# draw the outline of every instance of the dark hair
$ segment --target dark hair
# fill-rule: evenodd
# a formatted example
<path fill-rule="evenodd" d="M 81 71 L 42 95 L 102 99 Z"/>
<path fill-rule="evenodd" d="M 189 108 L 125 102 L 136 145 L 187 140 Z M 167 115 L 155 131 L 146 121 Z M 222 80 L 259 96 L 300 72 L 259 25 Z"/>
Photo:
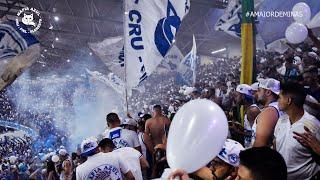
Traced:
<path fill-rule="evenodd" d="M 153 117 L 149 114 L 145 114 L 145 116 L 144 114 L 142 118 L 145 122 L 146 121 L 151 118 Z"/>
<path fill-rule="evenodd" d="M 116 147 L 111 139 L 107 138 L 105 138 L 101 140 L 98 145 L 99 145 L 99 147 L 103 149 L 108 148 L 110 148 L 115 149 Z"/>
<path fill-rule="evenodd" d="M 244 166 L 249 169 L 254 180 L 286 180 L 287 178 L 287 169 L 286 164 L 281 154 L 274 150 L 268 147 L 254 147 L 240 152 L 240 164 Z"/>
<path fill-rule="evenodd" d="M 120 120 L 117 114 L 115 113 L 109 113 L 106 118 L 107 122 L 110 123 L 114 123 L 120 121 Z"/>
<path fill-rule="evenodd" d="M 154 110 L 161 111 L 162 109 L 160 105 L 154 105 L 153 108 Z"/>
<path fill-rule="evenodd" d="M 307 95 L 303 86 L 297 83 L 292 82 L 288 82 L 286 83 L 281 83 L 280 90 L 281 88 L 281 92 L 283 95 L 287 95 L 291 96 L 292 100 L 295 105 L 299 107 L 303 107 L 304 101 L 305 103 L 306 95 Z"/>

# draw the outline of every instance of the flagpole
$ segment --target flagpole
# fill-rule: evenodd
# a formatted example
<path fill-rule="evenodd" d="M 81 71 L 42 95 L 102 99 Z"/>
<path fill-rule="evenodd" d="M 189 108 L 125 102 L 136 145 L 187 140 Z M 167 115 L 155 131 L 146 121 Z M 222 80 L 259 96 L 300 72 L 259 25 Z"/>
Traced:
<path fill-rule="evenodd" d="M 126 29 L 125 21 L 127 13 L 126 0 L 123 0 L 123 7 L 124 11 L 123 16 L 123 22 L 124 38 L 124 60 L 125 64 L 124 62 L 125 68 L 125 78 L 124 76 L 125 82 L 125 94 L 126 112 L 128 116 L 129 113 L 129 109 L 128 111 L 129 106 L 128 101 L 128 93 L 127 76 L 127 64 L 126 47 L 126 42 L 127 38 L 126 33 L 127 32 Z"/>

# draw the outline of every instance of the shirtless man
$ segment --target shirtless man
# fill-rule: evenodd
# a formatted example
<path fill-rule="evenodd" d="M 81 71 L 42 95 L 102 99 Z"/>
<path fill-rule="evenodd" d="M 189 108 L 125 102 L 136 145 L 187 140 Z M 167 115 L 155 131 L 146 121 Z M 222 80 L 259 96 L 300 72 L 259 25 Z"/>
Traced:
<path fill-rule="evenodd" d="M 165 127 L 168 127 L 170 124 L 171 123 L 169 119 L 166 117 L 162 115 L 162 109 L 160 105 L 155 105 L 153 108 L 153 117 L 150 119 L 146 121 L 145 128 L 145 137 L 146 135 L 147 139 L 150 139 L 149 145 L 148 146 L 147 144 L 149 151 L 151 146 L 154 147 L 159 144 L 162 144 L 162 137 L 164 136 L 165 132 Z M 153 147 L 151 151 L 153 152 Z"/>

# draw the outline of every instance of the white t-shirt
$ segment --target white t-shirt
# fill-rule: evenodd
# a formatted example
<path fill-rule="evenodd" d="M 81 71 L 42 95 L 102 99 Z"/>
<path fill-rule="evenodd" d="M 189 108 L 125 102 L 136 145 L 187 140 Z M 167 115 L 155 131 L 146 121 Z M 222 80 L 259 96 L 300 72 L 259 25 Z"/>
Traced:
<path fill-rule="evenodd" d="M 133 131 L 121 128 L 122 127 L 116 127 L 118 128 L 113 128 L 105 132 L 105 137 L 111 139 L 115 145 L 117 149 L 125 147 L 131 147 L 135 148 L 140 146 L 140 145 L 137 133 Z"/>
<path fill-rule="evenodd" d="M 76 168 L 76 179 L 79 180 L 122 180 L 122 174 L 120 173 L 126 174 L 129 170 L 129 169 L 126 163 L 121 159 L 119 155 L 115 153 L 99 153 L 92 156 L 88 157 L 87 161 Z"/>
<path fill-rule="evenodd" d="M 284 113 L 283 112 L 279 110 L 278 103 L 279 102 L 273 102 L 271 103 L 263 109 L 262 109 L 260 113 L 256 118 L 253 125 L 252 126 L 252 130 L 251 143 L 251 147 L 252 147 L 255 141 L 256 137 L 256 133 L 257 123 L 258 123 L 257 120 L 258 120 L 260 115 L 263 111 L 265 108 L 269 107 L 273 107 L 277 110 L 279 119 Z"/>
<path fill-rule="evenodd" d="M 301 145 L 297 140 L 293 138 L 294 134 L 292 132 L 305 133 L 304 126 L 308 127 L 311 131 L 315 133 L 318 140 L 320 136 L 320 123 L 315 117 L 304 111 L 304 115 L 298 121 L 291 125 L 288 115 L 284 115 L 279 119 L 274 132 L 275 139 L 276 145 L 276 149 L 283 157 L 287 165 L 288 175 L 288 180 L 304 179 L 302 180 L 309 179 L 315 175 L 318 170 L 320 170 L 320 166 L 316 164 L 311 154 L 311 150 Z"/>
<path fill-rule="evenodd" d="M 143 137 L 144 133 L 140 132 L 139 131 L 138 136 L 139 142 L 141 146 L 142 153 L 144 157 L 147 157 L 147 151 L 146 153 L 147 150 L 146 145 L 145 145 Z"/>
<path fill-rule="evenodd" d="M 135 177 L 135 180 L 143 180 L 142 174 L 141 170 L 140 159 L 142 156 L 142 155 L 140 152 L 133 148 L 129 147 L 125 147 L 113 151 L 114 153 L 118 153 L 121 158 L 123 158 L 128 166 L 128 167 L 131 171 L 132 172 L 134 177 Z"/>

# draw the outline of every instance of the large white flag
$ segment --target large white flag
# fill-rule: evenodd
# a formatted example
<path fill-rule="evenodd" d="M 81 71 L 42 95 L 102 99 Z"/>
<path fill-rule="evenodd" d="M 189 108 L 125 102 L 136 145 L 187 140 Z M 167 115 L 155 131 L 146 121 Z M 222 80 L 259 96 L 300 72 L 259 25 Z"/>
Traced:
<path fill-rule="evenodd" d="M 120 94 L 120 98 L 121 97 L 124 99 L 126 97 L 126 93 L 125 84 L 118 76 L 113 73 L 109 73 L 107 76 L 97 71 L 91 71 L 87 69 L 86 68 L 87 73 L 91 76 L 89 77 L 100 82 L 110 87 L 116 91 L 116 92 Z M 130 97 L 132 95 L 132 91 L 130 90 L 128 90 L 128 97 Z"/>
<path fill-rule="evenodd" d="M 195 38 L 193 35 L 193 46 L 191 50 L 185 57 L 181 62 L 178 68 L 178 72 L 182 75 L 183 79 L 190 85 L 194 85 L 196 81 L 196 67 L 197 61 L 196 63 L 197 57 L 197 51 Z"/>
<path fill-rule="evenodd" d="M 117 75 L 120 78 L 124 81 L 125 71 L 124 54 L 123 47 L 124 43 L 123 36 L 118 36 L 116 37 L 107 38 L 101 42 L 95 43 L 90 43 L 88 44 L 89 46 L 98 57 L 103 61 L 110 71 Z"/>
<path fill-rule="evenodd" d="M 120 78 L 124 81 L 125 80 L 124 53 L 123 49 L 124 41 L 122 36 L 117 36 L 119 37 L 115 37 L 107 38 L 101 42 L 93 43 L 88 43 L 90 49 L 103 61 L 110 71 L 117 75 Z M 177 46 L 173 45 L 165 57 L 161 64 L 162 67 L 168 70 L 176 70 L 178 66 L 183 58 L 183 56 L 181 52 Z"/>
<path fill-rule="evenodd" d="M 181 24 L 182 20 L 189 11 L 190 7 L 190 0 L 125 0 L 125 20 L 124 24 L 125 44 L 125 56 L 126 78 L 127 86 L 130 88 L 137 86 L 150 75 L 161 62 L 163 60 L 170 48 L 177 32 Z"/>

